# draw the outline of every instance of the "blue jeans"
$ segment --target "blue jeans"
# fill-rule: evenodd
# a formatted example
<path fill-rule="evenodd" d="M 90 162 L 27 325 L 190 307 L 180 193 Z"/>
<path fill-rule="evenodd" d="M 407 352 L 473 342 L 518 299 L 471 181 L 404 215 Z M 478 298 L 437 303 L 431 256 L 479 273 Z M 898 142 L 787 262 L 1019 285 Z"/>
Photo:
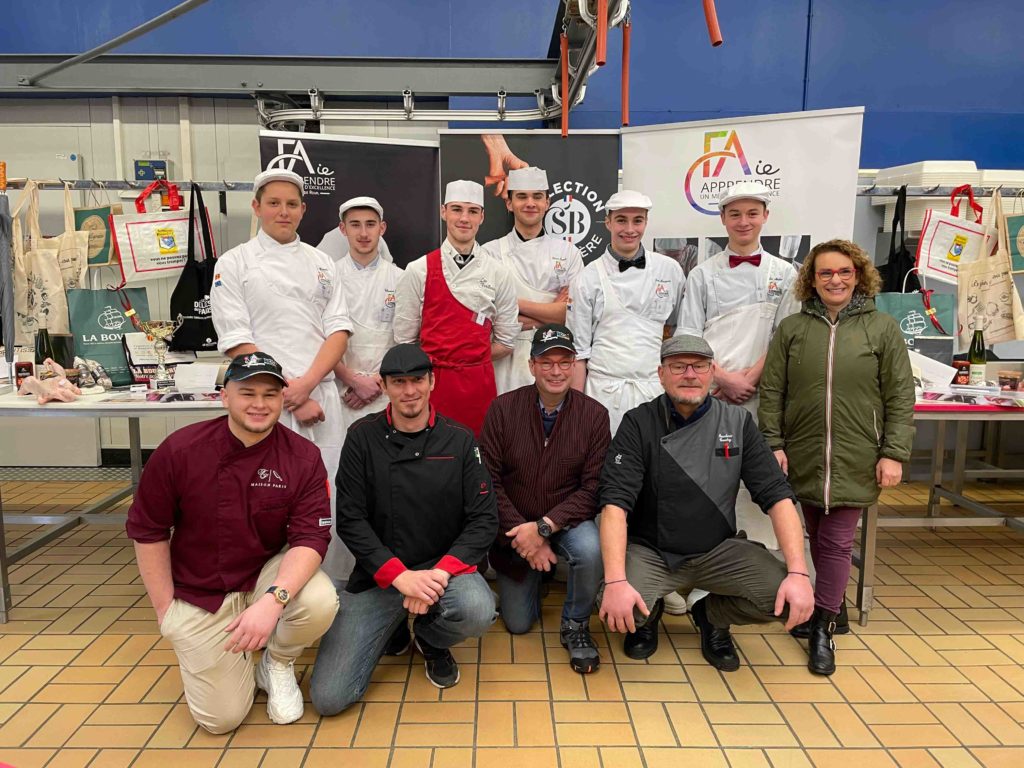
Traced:
<path fill-rule="evenodd" d="M 354 704 L 364 695 L 373 672 L 392 633 L 409 616 L 403 605 L 403 595 L 394 588 L 382 589 L 374 587 L 359 593 L 339 592 L 340 609 L 329 630 L 321 639 L 311 678 L 310 690 L 313 706 L 322 715 L 334 715 Z M 426 643 L 437 648 L 448 648 L 466 639 L 483 635 L 496 618 L 494 594 L 479 572 L 451 577 L 443 595 L 427 614 L 415 618 L 413 632 Z"/>
<path fill-rule="evenodd" d="M 567 594 L 562 613 L 562 621 L 571 620 L 587 623 L 592 612 L 599 585 L 603 578 L 603 567 L 598 529 L 593 520 L 588 520 L 572 528 L 555 533 L 550 540 L 553 550 L 564 558 L 568 565 Z M 499 572 L 497 581 L 500 598 L 500 612 L 507 629 L 514 634 L 527 633 L 540 615 L 542 572 L 530 569 L 522 582 Z"/>

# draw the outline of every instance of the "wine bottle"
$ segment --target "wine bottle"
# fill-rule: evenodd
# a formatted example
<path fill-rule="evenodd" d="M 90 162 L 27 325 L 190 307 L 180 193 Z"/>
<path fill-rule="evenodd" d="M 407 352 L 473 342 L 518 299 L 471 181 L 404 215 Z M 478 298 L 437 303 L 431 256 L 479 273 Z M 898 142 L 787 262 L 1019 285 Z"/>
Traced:
<path fill-rule="evenodd" d="M 968 360 L 970 364 L 969 385 L 974 386 L 984 386 L 986 382 L 986 349 L 982 327 L 983 323 L 983 317 L 980 312 L 975 314 L 974 332 L 968 353 Z"/>
<path fill-rule="evenodd" d="M 45 323 L 42 323 L 37 331 L 35 342 L 35 362 L 37 366 L 41 366 L 47 358 L 54 358 L 54 351 L 51 339 Z"/>

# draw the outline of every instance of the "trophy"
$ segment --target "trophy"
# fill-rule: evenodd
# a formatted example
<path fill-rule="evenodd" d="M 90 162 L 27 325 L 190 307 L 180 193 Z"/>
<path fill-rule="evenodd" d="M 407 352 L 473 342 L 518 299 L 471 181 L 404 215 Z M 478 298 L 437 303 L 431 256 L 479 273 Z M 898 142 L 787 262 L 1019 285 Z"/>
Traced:
<path fill-rule="evenodd" d="M 138 326 L 153 342 L 154 349 L 157 359 L 157 366 L 155 374 L 151 380 L 151 389 L 160 389 L 170 386 L 173 382 L 173 378 L 168 374 L 165 364 L 166 353 L 168 349 L 168 342 L 182 325 L 184 320 L 180 313 L 175 321 L 151 320 L 147 321 L 139 320 Z"/>

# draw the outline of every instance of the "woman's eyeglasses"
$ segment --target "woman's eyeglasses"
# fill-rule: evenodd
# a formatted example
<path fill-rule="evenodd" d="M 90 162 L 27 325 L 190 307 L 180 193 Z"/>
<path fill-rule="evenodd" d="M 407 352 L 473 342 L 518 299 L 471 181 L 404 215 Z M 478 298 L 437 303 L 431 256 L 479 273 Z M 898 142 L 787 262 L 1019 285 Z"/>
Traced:
<path fill-rule="evenodd" d="M 838 276 L 843 281 L 849 281 L 858 271 L 854 268 L 842 268 L 837 270 L 826 269 L 818 270 L 816 274 L 818 278 L 825 282 L 831 281 L 834 276 Z"/>

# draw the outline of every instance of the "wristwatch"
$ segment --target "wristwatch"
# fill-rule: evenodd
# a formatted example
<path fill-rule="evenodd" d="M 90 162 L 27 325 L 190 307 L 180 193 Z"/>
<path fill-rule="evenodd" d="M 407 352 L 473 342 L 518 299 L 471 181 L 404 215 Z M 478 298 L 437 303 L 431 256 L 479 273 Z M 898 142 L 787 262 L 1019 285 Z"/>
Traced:
<path fill-rule="evenodd" d="M 536 523 L 539 535 L 547 540 L 552 534 L 552 529 L 549 523 L 545 519 L 541 518 Z"/>
<path fill-rule="evenodd" d="M 290 600 L 291 597 L 289 591 L 285 588 L 274 585 L 269 587 L 266 592 L 268 594 L 272 594 L 277 602 L 282 606 L 286 606 Z"/>

